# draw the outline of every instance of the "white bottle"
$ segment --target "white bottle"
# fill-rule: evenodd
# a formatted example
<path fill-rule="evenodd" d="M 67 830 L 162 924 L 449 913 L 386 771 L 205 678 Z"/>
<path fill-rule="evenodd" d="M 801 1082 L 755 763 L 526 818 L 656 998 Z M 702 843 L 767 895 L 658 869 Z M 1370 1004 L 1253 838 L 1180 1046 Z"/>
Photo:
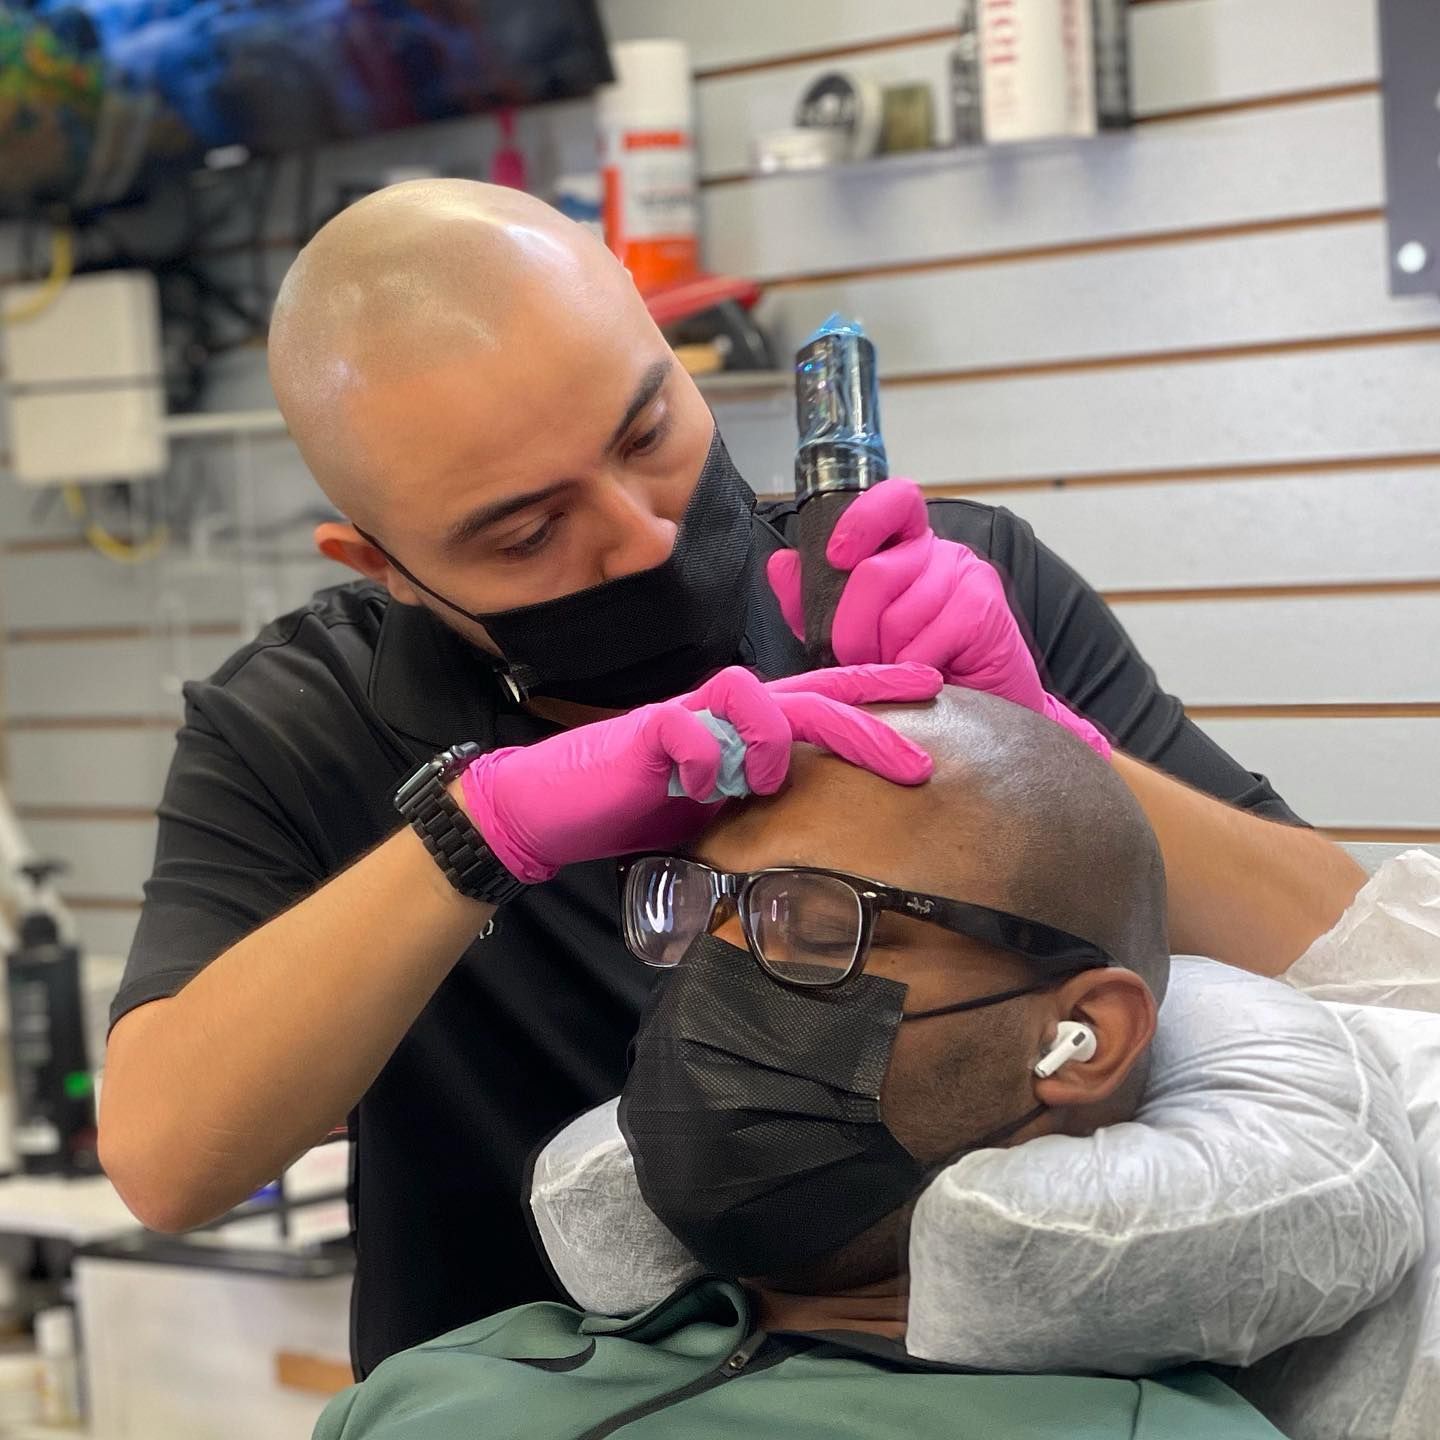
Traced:
<path fill-rule="evenodd" d="M 79 1375 L 74 1312 L 71 1307 L 61 1305 L 38 1312 L 34 1320 L 35 1335 L 40 1361 L 41 1417 L 45 1424 L 76 1426 L 80 1421 Z"/>
<path fill-rule="evenodd" d="M 691 75 L 688 51 L 682 41 L 656 39 L 615 43 L 609 51 L 617 80 L 597 92 L 597 119 L 604 194 L 604 223 L 606 242 L 628 268 L 643 293 L 692 279 L 698 271 L 698 207 Z"/>
<path fill-rule="evenodd" d="M 1091 0 L 979 0 L 979 28 L 983 126 L 986 142 L 995 143 L 1094 135 L 1098 127 L 1095 102 L 1095 43 Z"/>

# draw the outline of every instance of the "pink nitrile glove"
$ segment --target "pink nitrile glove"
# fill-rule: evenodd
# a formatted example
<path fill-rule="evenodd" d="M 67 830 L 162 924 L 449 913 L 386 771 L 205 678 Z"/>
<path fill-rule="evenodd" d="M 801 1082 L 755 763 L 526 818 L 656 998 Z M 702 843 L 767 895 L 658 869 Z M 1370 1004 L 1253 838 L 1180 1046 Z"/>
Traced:
<path fill-rule="evenodd" d="M 841 515 L 827 545 L 827 559 L 835 569 L 849 572 L 833 622 L 831 644 L 838 664 L 923 662 L 939 669 L 949 684 L 992 693 L 1051 718 L 1108 761 L 1112 747 L 1098 729 L 1044 689 L 1035 661 L 1009 605 L 1001 578 L 992 565 L 962 544 L 934 535 L 923 493 L 914 481 L 896 476 L 860 494 Z M 770 556 L 766 573 L 790 628 L 803 639 L 804 627 L 800 558 L 795 550 L 783 549 Z"/>
<path fill-rule="evenodd" d="M 721 741 L 694 712 L 703 709 L 731 724 L 745 743 L 744 775 L 753 794 L 773 794 L 786 779 L 793 742 L 811 743 L 899 785 L 916 785 L 929 778 L 934 764 L 926 752 L 859 705 L 916 702 L 934 698 L 943 684 L 940 672 L 924 664 L 848 666 L 765 682 L 741 667 L 726 668 L 691 694 L 573 729 L 527 746 L 502 749 L 479 757 L 461 775 L 461 792 L 466 810 L 499 859 L 517 878 L 532 884 L 551 879 L 563 865 L 650 849 L 667 850 L 695 838 L 715 818 L 715 805 L 701 803 L 714 792 L 722 756 Z M 668 796 L 669 777 L 677 771 L 686 796 Z"/>

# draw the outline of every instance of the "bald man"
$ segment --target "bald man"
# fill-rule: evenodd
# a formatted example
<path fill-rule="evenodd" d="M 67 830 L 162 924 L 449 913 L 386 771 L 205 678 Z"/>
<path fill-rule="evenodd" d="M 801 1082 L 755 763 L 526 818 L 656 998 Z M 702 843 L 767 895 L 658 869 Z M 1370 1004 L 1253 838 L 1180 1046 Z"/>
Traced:
<path fill-rule="evenodd" d="M 552 1293 L 526 1232 L 519 1192 L 526 1155 L 560 1121 L 617 1091 L 649 976 L 622 953 L 610 856 L 679 841 L 722 772 L 716 715 L 742 736 L 748 788 L 762 793 L 782 783 L 792 739 L 813 739 L 901 784 L 923 779 L 915 753 L 855 704 L 931 694 L 940 681 L 1001 694 L 1062 724 L 1108 758 L 1147 814 L 1165 854 L 1173 944 L 1275 974 L 1333 922 L 1358 889 L 1361 873 L 1185 719 L 1094 592 L 1003 509 L 924 498 L 908 480 L 889 480 L 851 507 L 830 558 L 850 573 L 836 618 L 836 654 L 848 664 L 888 666 L 805 677 L 791 505 L 756 507 L 695 385 L 677 364 L 622 267 L 586 233 L 529 196 L 465 181 L 417 181 L 379 192 L 327 224 L 293 265 L 277 302 L 269 351 L 275 392 L 303 457 L 344 518 L 318 527 L 317 547 L 363 577 L 278 620 L 206 682 L 187 687 L 187 714 L 161 808 L 157 860 L 114 1012 L 99 1133 L 105 1167 L 139 1218 L 158 1229 L 184 1229 L 226 1210 L 345 1120 L 356 1143 L 354 1352 L 358 1370 L 475 1315 Z"/>

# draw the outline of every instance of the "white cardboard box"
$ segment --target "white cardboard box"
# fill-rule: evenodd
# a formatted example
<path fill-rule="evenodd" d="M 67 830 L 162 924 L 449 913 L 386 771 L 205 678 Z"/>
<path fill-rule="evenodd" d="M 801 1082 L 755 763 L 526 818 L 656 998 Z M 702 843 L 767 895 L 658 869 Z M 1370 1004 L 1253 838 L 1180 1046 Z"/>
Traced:
<path fill-rule="evenodd" d="M 147 271 L 118 271 L 78 277 L 68 282 L 51 305 L 32 319 L 0 324 L 0 352 L 11 468 L 20 483 L 38 485 L 83 481 L 139 479 L 163 472 L 168 459 L 158 293 L 154 277 Z M 39 285 L 0 287 L 0 315 L 9 314 L 35 297 Z"/>

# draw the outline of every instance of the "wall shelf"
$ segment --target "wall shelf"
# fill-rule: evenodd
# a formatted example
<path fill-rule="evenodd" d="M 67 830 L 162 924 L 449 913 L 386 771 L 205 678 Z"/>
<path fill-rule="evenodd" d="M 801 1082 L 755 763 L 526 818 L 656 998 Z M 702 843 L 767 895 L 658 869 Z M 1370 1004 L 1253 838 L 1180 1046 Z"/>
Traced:
<path fill-rule="evenodd" d="M 200 440 L 288 434 L 286 424 L 277 408 L 256 410 L 205 412 L 167 416 L 163 426 L 164 433 L 171 440 Z M 788 392 L 793 384 L 793 373 L 783 370 L 728 371 L 699 376 L 695 380 L 702 393 L 726 399 L 765 398 Z"/>

